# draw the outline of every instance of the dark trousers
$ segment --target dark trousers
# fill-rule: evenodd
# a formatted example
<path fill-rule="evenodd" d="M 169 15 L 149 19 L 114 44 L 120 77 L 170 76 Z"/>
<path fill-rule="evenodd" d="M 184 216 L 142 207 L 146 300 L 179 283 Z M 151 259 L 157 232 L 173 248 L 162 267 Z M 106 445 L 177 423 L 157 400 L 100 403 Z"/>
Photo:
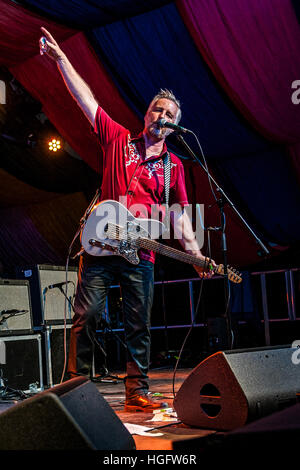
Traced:
<path fill-rule="evenodd" d="M 81 375 L 91 376 L 93 353 L 93 344 L 92 339 L 95 335 L 97 323 L 105 309 L 106 298 L 109 286 L 120 283 L 123 308 L 123 315 L 125 335 L 127 350 L 127 361 L 126 394 L 131 395 L 137 393 L 145 393 L 148 389 L 148 373 L 150 357 L 150 317 L 153 300 L 154 276 L 154 264 L 142 259 L 138 265 L 131 264 L 121 257 L 115 256 L 100 257 L 91 261 L 90 257 L 83 256 L 80 260 L 78 282 L 74 305 L 74 314 L 70 340 L 68 371 L 70 376 Z"/>

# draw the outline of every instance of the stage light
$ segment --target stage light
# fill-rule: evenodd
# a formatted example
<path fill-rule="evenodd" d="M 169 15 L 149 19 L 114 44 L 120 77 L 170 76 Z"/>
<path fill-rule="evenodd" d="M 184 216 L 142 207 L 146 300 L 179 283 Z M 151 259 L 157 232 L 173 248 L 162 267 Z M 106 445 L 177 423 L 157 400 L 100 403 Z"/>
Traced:
<path fill-rule="evenodd" d="M 49 150 L 55 152 L 57 152 L 60 148 L 61 150 L 61 144 L 60 140 L 54 139 L 52 139 L 52 140 L 48 142 Z"/>

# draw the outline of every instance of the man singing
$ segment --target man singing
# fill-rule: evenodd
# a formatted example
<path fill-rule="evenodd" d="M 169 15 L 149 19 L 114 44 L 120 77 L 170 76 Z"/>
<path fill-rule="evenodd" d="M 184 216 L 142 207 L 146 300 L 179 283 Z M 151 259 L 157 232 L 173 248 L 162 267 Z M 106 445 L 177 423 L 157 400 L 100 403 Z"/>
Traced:
<path fill-rule="evenodd" d="M 163 205 L 165 201 L 164 180 L 164 163 L 168 157 L 171 165 L 170 178 L 170 205 L 175 203 L 182 209 L 172 214 L 171 219 L 175 233 L 182 233 L 180 241 L 185 251 L 204 261 L 207 261 L 201 252 L 189 218 L 184 208 L 188 205 L 182 162 L 173 154 L 168 152 L 165 140 L 166 136 L 173 131 L 159 125 L 161 119 L 177 124 L 181 116 L 180 103 L 169 90 L 162 90 L 154 97 L 149 106 L 144 119 L 144 128 L 140 135 L 135 137 L 124 127 L 112 120 L 99 105 L 89 87 L 74 69 L 70 62 L 53 37 L 45 28 L 41 28 L 44 37 L 40 39 L 40 51 L 55 61 L 69 91 L 93 127 L 103 152 L 103 177 L 101 189 L 101 200 L 109 199 L 126 201 L 127 208 L 137 204 L 145 209 L 145 213 L 133 215 L 150 218 L 152 205 Z M 140 249 L 139 254 L 140 262 L 136 266 L 119 256 L 96 257 L 84 253 L 80 258 L 78 282 L 74 305 L 74 314 L 71 332 L 68 369 L 70 376 L 83 375 L 90 377 L 92 368 L 93 348 L 92 340 L 95 334 L 97 321 L 105 308 L 106 295 L 110 286 L 119 282 L 122 295 L 125 335 L 127 350 L 127 358 L 125 384 L 126 392 L 125 411 L 151 411 L 167 405 L 154 401 L 149 391 L 148 374 L 150 358 L 150 319 L 153 297 L 155 256 L 153 252 Z M 207 277 L 212 276 L 212 270 L 195 267 L 200 275 Z M 214 260 L 210 263 L 215 266 Z"/>

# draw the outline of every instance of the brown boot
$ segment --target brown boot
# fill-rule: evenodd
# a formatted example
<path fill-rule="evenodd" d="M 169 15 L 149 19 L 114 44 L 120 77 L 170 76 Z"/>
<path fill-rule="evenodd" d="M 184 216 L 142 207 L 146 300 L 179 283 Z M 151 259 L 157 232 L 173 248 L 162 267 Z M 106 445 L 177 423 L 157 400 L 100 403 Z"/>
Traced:
<path fill-rule="evenodd" d="M 144 412 L 148 412 L 150 413 L 156 410 L 169 407 L 168 403 L 164 402 L 158 402 L 153 400 L 149 394 L 136 394 L 134 395 L 126 396 L 126 398 L 124 410 L 126 411 L 135 412 L 139 411 Z"/>

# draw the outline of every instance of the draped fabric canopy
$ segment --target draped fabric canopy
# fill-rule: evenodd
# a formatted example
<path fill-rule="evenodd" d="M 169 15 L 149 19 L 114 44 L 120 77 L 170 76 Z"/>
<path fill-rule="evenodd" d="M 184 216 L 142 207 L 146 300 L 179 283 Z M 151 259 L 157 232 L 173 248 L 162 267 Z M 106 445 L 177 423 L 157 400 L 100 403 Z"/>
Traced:
<path fill-rule="evenodd" d="M 240 2 L 236 0 L 229 0 L 225 2 L 212 2 L 208 5 L 207 0 L 186 0 L 177 4 L 197 46 L 218 81 L 237 107 L 256 129 L 270 140 L 284 144 L 291 153 L 291 160 L 300 180 L 299 167 L 294 156 L 296 152 L 299 162 L 300 156 L 298 145 L 300 132 L 299 110 L 291 100 L 293 82 L 300 76 L 300 61 L 296 59 L 300 37 L 299 24 L 291 0 L 254 0 L 250 2 Z"/>
<path fill-rule="evenodd" d="M 109 24 L 127 17 L 138 15 L 145 12 L 153 10 L 171 2 L 171 0 L 149 0 L 145 1 L 127 0 L 96 0 L 92 1 L 80 0 L 53 0 L 49 1 L 39 0 L 25 0 L 21 2 L 24 6 L 46 15 L 65 24 L 70 24 L 83 30 L 87 30 L 102 25 Z"/>
<path fill-rule="evenodd" d="M 50 29 L 55 37 L 60 41 L 72 35 L 76 31 L 65 27 L 61 27 L 52 21 L 34 14 L 30 12 L 9 0 L 1 0 L 0 31 L 1 36 L 0 43 L 1 51 L 0 60 L 0 64 L 9 67 L 22 62 L 38 53 L 37 48 L 37 42 L 40 36 L 40 32 L 41 20 L 45 27 Z"/>
<path fill-rule="evenodd" d="M 90 86 L 98 101 L 111 117 L 136 133 L 143 128 L 143 117 L 149 102 L 160 88 L 170 88 L 181 101 L 183 113 L 182 125 L 192 130 L 200 141 L 211 172 L 273 255 L 298 244 L 300 237 L 299 202 L 300 106 L 292 102 L 292 82 L 300 78 L 300 70 L 297 47 L 300 35 L 299 21 L 292 0 L 230 0 L 223 2 L 216 0 L 191 0 L 138 2 L 131 0 L 99 0 L 91 2 L 80 0 L 29 0 L 16 2 L 0 0 L 0 77 L 7 85 L 7 104 L 0 106 L 2 181 L 0 258 L 10 267 L 16 264 L 40 262 L 47 262 L 63 262 L 81 216 L 101 181 L 101 153 L 88 122 L 68 92 L 54 62 L 39 54 L 38 43 L 41 25 L 46 27 L 58 41 L 76 69 Z M 192 162 L 184 147 L 171 137 L 169 147 L 183 159 L 190 202 L 205 203 L 205 225 L 219 225 L 219 211 L 205 173 L 198 164 Z M 255 241 L 233 210 L 226 206 L 226 226 L 229 262 L 241 266 L 260 262 Z M 49 132 L 56 132 L 64 142 L 64 150 L 59 154 L 50 156 L 44 144 Z M 215 235 L 212 241 L 214 258 L 222 263 L 219 236 Z M 186 137 L 187 141 L 196 154 L 202 156 L 194 137 Z M 8 239 L 14 240 L 20 230 L 19 245 L 7 244 Z M 35 145 L 28 146 L 28 134 L 34 134 Z M 37 247 L 35 259 L 34 246 L 29 248 L 30 238 Z M 24 232 L 17 221 L 24 221 Z"/>
<path fill-rule="evenodd" d="M 200 52 L 204 57 L 218 81 L 247 120 L 263 134 L 273 140 L 284 143 L 295 143 L 299 141 L 300 129 L 299 111 L 291 99 L 291 84 L 300 74 L 300 61 L 296 60 L 300 38 L 300 28 L 290 0 L 254 0 L 247 2 L 236 0 L 226 0 L 226 2 L 208 2 L 204 0 L 186 0 L 178 3 L 184 19 Z"/>

